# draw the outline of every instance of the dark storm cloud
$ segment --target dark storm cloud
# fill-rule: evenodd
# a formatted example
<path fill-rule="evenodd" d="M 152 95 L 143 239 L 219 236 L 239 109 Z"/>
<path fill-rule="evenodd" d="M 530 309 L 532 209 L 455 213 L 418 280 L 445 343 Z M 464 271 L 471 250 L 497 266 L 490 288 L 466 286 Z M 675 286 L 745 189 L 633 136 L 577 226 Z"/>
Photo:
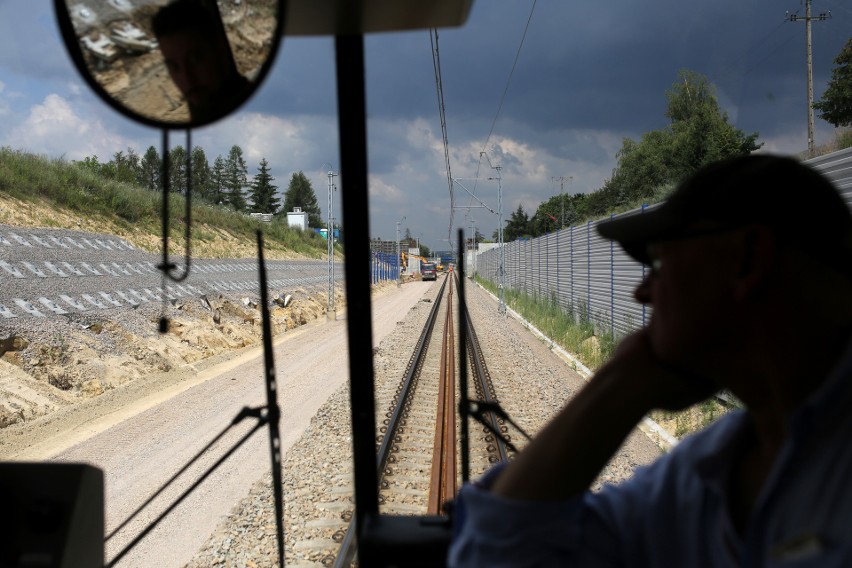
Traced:
<path fill-rule="evenodd" d="M 334 44 L 331 38 L 321 38 L 285 37 L 266 81 L 251 101 L 252 111 L 285 116 L 297 114 L 316 115 L 336 114 L 337 96 L 335 77 L 334 56 Z"/>
<path fill-rule="evenodd" d="M 631 2 L 610 3 L 605 13 L 592 2 L 538 2 L 499 117 L 527 122 L 542 131 L 575 128 L 611 129 L 636 134 L 665 125 L 665 93 L 677 79 L 679 69 L 691 69 L 706 75 L 724 91 L 733 107 L 755 113 L 755 119 L 742 119 L 745 126 L 762 123 L 787 99 L 779 96 L 767 108 L 765 95 L 789 90 L 791 76 L 804 82 L 804 74 L 793 71 L 803 67 L 804 30 L 801 23 L 784 22 L 784 10 L 775 2 L 763 1 L 744 4 L 731 1 L 699 4 L 667 2 L 653 6 Z M 466 27 L 439 31 L 445 98 L 448 116 L 495 115 L 529 11 L 529 3 L 514 3 L 496 10 L 491 3 L 478 2 Z M 368 63 L 374 87 L 375 110 L 382 115 L 404 117 L 434 109 L 434 80 L 430 65 L 424 65 L 423 45 L 427 40 L 420 34 L 394 38 L 394 49 L 375 48 Z M 838 15 L 833 21 L 812 24 L 833 26 L 830 33 L 815 34 L 815 82 L 824 85 L 830 75 L 831 61 L 845 40 L 837 31 L 844 27 Z M 377 36 L 374 43 L 378 46 L 384 39 Z"/>
<path fill-rule="evenodd" d="M 577 0 L 538 0 L 499 117 L 497 112 L 533 0 L 476 0 L 465 27 L 438 30 L 452 174 L 459 177 L 494 174 L 480 156 L 482 148 L 503 165 L 506 214 L 521 202 L 529 213 L 555 192 L 553 176 L 572 176 L 566 191 L 592 191 L 610 175 L 623 137 L 639 139 L 643 133 L 667 125 L 665 92 L 677 81 L 680 68 L 704 73 L 717 87 L 718 100 L 734 125 L 748 133 L 758 131 L 770 148 L 795 153 L 806 147 L 804 24 L 784 21 L 786 10 L 803 10 L 800 0 L 609 1 Z M 446 236 L 449 201 L 429 32 L 425 31 L 373 35 L 365 38 L 371 202 L 375 226 L 393 229 L 401 215 L 408 215 L 410 229 L 433 246 Z M 95 151 L 103 157 L 130 143 L 139 150 L 160 143 L 157 130 L 137 126 L 99 102 L 73 70 L 58 37 L 49 0 L 0 0 L 0 132 L 6 133 L 0 144 L 22 144 L 38 152 Z M 194 139 L 212 158 L 238 143 L 255 157 L 267 156 L 283 186 L 292 171 L 303 170 L 323 182 L 324 163 L 338 170 L 337 101 L 333 38 L 286 38 L 266 82 L 236 116 L 197 131 Z M 813 24 L 814 92 L 819 99 L 832 73 L 833 61 L 852 31 L 852 13 L 847 0 L 813 0 L 814 13 L 831 9 L 834 18 Z M 833 136 L 831 126 L 817 118 L 817 139 L 821 144 Z M 490 236 L 496 222 L 481 210 L 476 214 Z M 478 183 L 493 205 L 494 180 Z M 184 143 L 175 134 L 171 144 Z"/>

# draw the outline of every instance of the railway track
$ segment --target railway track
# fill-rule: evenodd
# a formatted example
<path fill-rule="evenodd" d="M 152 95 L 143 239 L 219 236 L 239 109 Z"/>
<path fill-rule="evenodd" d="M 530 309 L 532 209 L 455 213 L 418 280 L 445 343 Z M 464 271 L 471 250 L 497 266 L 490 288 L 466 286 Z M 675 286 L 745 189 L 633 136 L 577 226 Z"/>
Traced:
<path fill-rule="evenodd" d="M 389 515 L 450 517 L 447 505 L 455 495 L 458 485 L 471 474 L 479 475 L 496 462 L 509 459 L 510 452 L 497 432 L 507 435 L 507 427 L 490 407 L 498 402 L 485 360 L 476 338 L 475 328 L 461 300 L 459 282 L 451 271 L 444 279 L 431 311 L 389 405 L 378 418 L 377 449 L 380 513 Z M 343 538 L 334 566 L 350 566 L 355 558 L 355 528 L 352 522 Z M 464 424 L 458 414 L 460 388 L 466 388 L 474 414 L 478 413 L 485 424 L 474 423 Z M 456 349 L 458 335 L 467 339 L 461 349 Z M 459 325 L 465 325 L 465 333 L 459 333 Z M 460 307 L 465 313 L 459 318 Z"/>

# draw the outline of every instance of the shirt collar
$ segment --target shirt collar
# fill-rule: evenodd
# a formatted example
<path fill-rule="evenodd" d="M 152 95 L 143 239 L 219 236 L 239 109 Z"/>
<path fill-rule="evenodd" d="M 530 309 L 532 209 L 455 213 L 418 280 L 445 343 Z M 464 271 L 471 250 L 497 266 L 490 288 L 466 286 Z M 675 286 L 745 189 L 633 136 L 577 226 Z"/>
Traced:
<path fill-rule="evenodd" d="M 833 427 L 837 420 L 849 413 L 852 408 L 852 338 L 849 338 L 844 350 L 822 385 L 810 396 L 806 402 L 791 415 L 790 423 L 791 433 L 796 434 L 808 428 L 818 428 Z"/>
<path fill-rule="evenodd" d="M 697 447 L 695 451 L 696 472 L 708 486 L 723 492 L 734 459 L 751 437 L 749 416 L 745 410 L 737 410 L 696 436 L 693 442 Z M 830 428 L 852 410 L 852 338 L 850 338 L 843 353 L 823 384 L 790 416 L 790 433 L 795 437 L 802 435 L 811 428 Z"/>
<path fill-rule="evenodd" d="M 749 417 L 744 410 L 734 410 L 701 433 L 691 442 L 697 446 L 695 453 L 695 471 L 707 486 L 723 493 L 730 468 L 735 456 L 740 452 L 743 445 L 747 443 L 750 433 Z"/>

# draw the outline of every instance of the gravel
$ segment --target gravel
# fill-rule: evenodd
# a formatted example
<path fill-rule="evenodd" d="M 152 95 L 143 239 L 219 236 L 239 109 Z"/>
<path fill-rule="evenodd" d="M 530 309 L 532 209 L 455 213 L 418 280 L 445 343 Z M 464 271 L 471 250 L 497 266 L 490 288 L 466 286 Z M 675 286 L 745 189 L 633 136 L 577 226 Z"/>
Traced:
<path fill-rule="evenodd" d="M 348 388 L 345 384 L 322 406 L 301 438 L 288 452 L 283 467 L 286 564 L 293 567 L 318 567 L 331 565 L 353 512 L 351 450 Z M 570 366 L 514 319 L 498 316 L 496 300 L 481 289 L 468 285 L 468 304 L 498 396 L 504 408 L 523 429 L 534 434 L 586 383 Z M 277 565 L 277 557 L 271 477 L 267 474 L 231 512 L 187 566 L 193 568 L 212 566 L 244 567 Z M 421 301 L 375 351 L 377 409 L 383 410 L 392 390 L 398 383 L 431 305 L 430 301 Z M 593 489 L 607 482 L 615 483 L 630 476 L 635 468 L 656 458 L 661 450 L 638 429 L 626 441 L 602 472 Z M 515 435 L 513 439 L 523 445 L 522 437 Z"/>

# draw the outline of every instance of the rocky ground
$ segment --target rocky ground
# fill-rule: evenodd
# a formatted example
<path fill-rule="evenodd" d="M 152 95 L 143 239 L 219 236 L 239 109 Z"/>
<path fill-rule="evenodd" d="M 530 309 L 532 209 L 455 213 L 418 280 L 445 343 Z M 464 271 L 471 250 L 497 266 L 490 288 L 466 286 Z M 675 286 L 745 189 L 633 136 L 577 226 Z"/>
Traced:
<path fill-rule="evenodd" d="M 158 304 L 143 304 L 134 310 L 106 310 L 74 318 L 33 319 L 27 325 L 17 321 L 14 328 L 0 321 L 0 429 L 22 423 L 99 395 L 139 378 L 185 368 L 209 359 L 261 344 L 262 338 L 261 317 L 256 298 L 228 292 L 212 297 L 182 299 L 168 307 L 169 329 L 164 335 L 157 332 L 162 306 Z M 323 289 L 301 289 L 282 291 L 278 296 L 291 296 L 286 306 L 273 304 L 270 310 L 273 332 L 277 335 L 326 316 L 327 292 Z M 346 309 L 342 292 L 338 290 L 336 304 L 339 310 Z"/>

